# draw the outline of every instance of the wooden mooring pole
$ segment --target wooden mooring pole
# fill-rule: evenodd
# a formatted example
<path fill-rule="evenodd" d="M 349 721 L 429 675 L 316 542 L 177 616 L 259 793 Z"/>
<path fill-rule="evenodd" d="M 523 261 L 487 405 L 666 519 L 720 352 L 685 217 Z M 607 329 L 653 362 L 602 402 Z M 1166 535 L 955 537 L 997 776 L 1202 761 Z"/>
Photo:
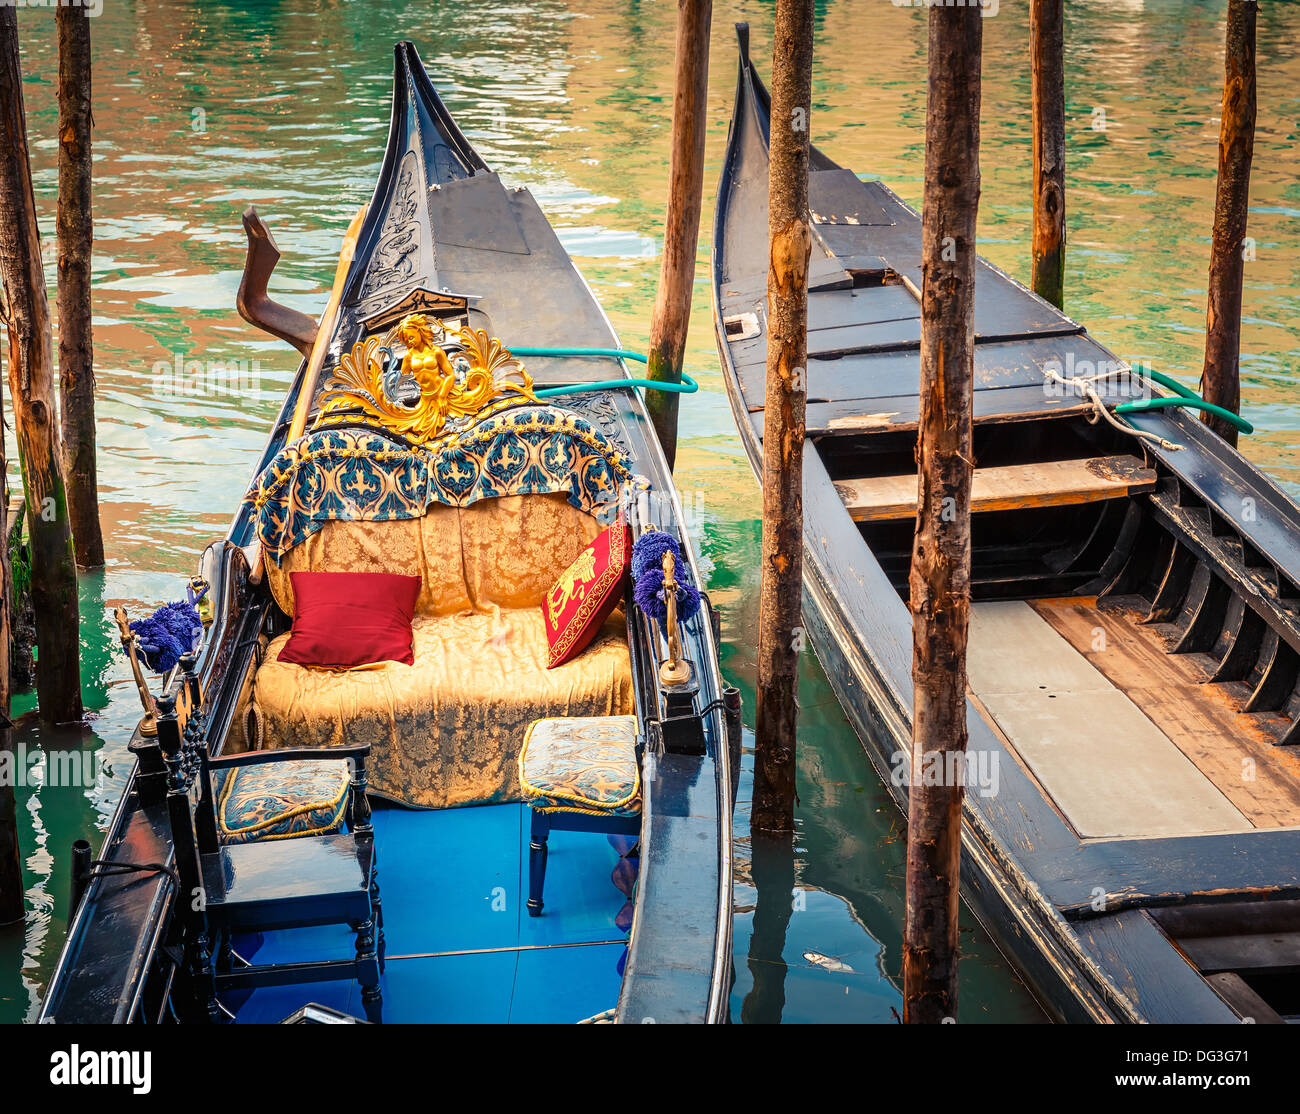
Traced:
<path fill-rule="evenodd" d="M 1065 106 L 1064 83 L 1064 0 L 1030 0 L 1030 44 L 1032 79 L 1033 173 L 1034 188 L 1032 254 L 1032 290 L 1059 308 L 1063 307 L 1066 229 L 1065 210 Z"/>
<path fill-rule="evenodd" d="M 805 435 L 807 322 L 807 284 L 811 242 L 808 211 L 809 139 L 814 13 L 813 0 L 777 0 L 774 33 L 770 137 L 769 208 L 768 336 L 763 447 L 763 501 L 755 757 L 751 828 L 772 833 L 792 833 L 795 790 L 798 661 L 804 638 L 801 622 L 802 574 L 802 465 Z"/>
<path fill-rule="evenodd" d="M 647 375 L 651 379 L 680 383 L 692 301 L 702 201 L 705 138 L 706 130 L 709 45 L 712 0 L 678 0 L 672 145 L 669 174 L 670 184 L 659 285 L 650 328 Z M 677 443 L 679 396 L 675 392 L 646 391 L 646 405 L 670 469 L 674 466 Z"/>
<path fill-rule="evenodd" d="M 919 501 L 909 583 L 913 628 L 914 713 L 909 795 L 903 971 L 905 1023 L 937 1023 L 956 1017 L 957 995 L 958 892 L 966 743 L 966 657 L 970 594 L 970 521 L 976 224 L 980 186 L 978 166 L 981 83 L 982 16 L 980 6 L 934 7 L 929 13 L 928 86 L 922 253 L 923 260 L 919 442 Z"/>
<path fill-rule="evenodd" d="M 1257 0 L 1228 0 L 1225 53 L 1225 80 L 1222 104 L 1217 186 L 1209 278 L 1206 344 L 1201 384 L 1203 399 L 1238 414 L 1240 407 L 1239 373 L 1242 299 L 1245 261 L 1249 253 L 1246 238 L 1249 188 L 1256 114 L 1256 24 L 1258 8 Z M 1223 419 L 1206 413 L 1201 419 L 1226 441 L 1236 446 L 1238 430 Z"/>
<path fill-rule="evenodd" d="M 79 670 L 79 632 L 76 569 L 60 454 L 60 439 L 54 397 L 51 326 L 27 146 L 15 7 L 0 4 L 0 152 L 0 274 L 4 296 L 4 318 L 8 339 L 8 377 L 25 490 L 32 577 L 32 595 L 37 631 L 37 691 L 41 719 L 48 724 L 80 720 L 83 714 Z"/>
<path fill-rule="evenodd" d="M 59 62 L 58 90 L 59 134 L 57 226 L 57 289 L 60 416 L 67 498 L 77 564 L 85 568 L 102 566 L 105 558 L 98 510 L 91 292 L 93 226 L 91 200 L 91 130 L 92 122 L 90 24 L 86 8 L 67 4 L 56 9 Z"/>

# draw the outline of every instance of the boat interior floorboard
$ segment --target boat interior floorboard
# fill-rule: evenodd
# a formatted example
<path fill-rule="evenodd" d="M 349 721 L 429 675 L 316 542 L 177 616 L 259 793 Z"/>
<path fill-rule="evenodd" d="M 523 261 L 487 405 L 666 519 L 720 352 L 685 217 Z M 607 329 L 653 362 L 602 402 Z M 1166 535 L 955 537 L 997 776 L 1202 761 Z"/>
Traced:
<path fill-rule="evenodd" d="M 626 935 L 615 923 L 628 900 L 610 878 L 620 858 L 607 837 L 599 834 L 552 831 L 542 917 L 530 918 L 523 903 L 527 893 L 529 810 L 524 804 L 503 804 L 430 811 L 378 806 L 374 821 L 387 957 L 383 979 L 383 1020 L 387 1023 L 573 1023 L 614 1007 L 619 996 Z M 340 980 L 224 995 L 223 1002 L 239 1022 L 275 1023 L 309 1001 L 363 1017 L 357 982 Z M 290 962 L 350 955 L 354 936 L 344 928 L 330 927 L 264 934 L 235 940 L 236 951 L 259 962 Z"/>
<path fill-rule="evenodd" d="M 1172 624 L 1142 622 L 1151 604 L 1143 598 L 1117 596 L 1098 601 L 1094 596 L 1036 600 L 1031 607 L 1102 675 L 1129 696 L 1162 733 L 1215 784 L 1252 825 L 1263 828 L 1300 826 L 1300 756 L 1294 748 L 1275 745 L 1289 721 L 1274 713 L 1243 713 L 1251 689 L 1245 684 L 1208 683 L 1213 673 L 1213 659 L 1202 654 L 1169 652 L 1179 633 Z"/>
<path fill-rule="evenodd" d="M 972 606 L 969 649 L 969 682 L 984 708 L 1082 838 L 1128 838 L 1244 830 L 1252 826 L 1245 816 L 1149 717 L 1134 699 L 1115 684 L 1029 604 L 1021 601 L 987 601 Z"/>

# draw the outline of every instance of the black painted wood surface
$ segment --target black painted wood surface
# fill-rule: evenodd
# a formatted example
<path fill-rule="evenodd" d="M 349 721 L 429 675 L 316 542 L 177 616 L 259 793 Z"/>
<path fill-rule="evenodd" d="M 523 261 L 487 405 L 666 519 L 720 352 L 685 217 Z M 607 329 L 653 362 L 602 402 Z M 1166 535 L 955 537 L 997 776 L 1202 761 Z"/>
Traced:
<path fill-rule="evenodd" d="M 1212 984 L 1181 956 L 1147 911 L 1294 899 L 1300 892 L 1300 831 L 1279 830 L 1161 839 L 1080 840 L 976 710 L 968 705 L 969 751 L 997 761 L 1002 783 L 996 796 L 968 792 L 964 806 L 963 895 L 1054 1018 L 1079 1021 L 1234 1020 L 1236 1015 Z M 804 502 L 805 617 L 815 649 L 866 751 L 900 807 L 905 809 L 911 734 L 911 624 L 907 606 L 835 491 L 827 459 L 852 473 L 851 453 L 861 451 L 867 476 L 871 439 L 904 436 L 917 427 L 918 360 L 913 343 L 919 311 L 909 309 L 904 278 L 919 286 L 920 218 L 880 182 L 864 182 L 815 151 L 814 219 L 821 280 L 810 283 L 811 350 L 839 354 L 838 360 L 810 359 Z M 1132 415 L 1132 424 L 1183 446 L 1175 452 L 1148 445 L 1148 460 L 1178 484 L 1140 497 L 1197 546 L 1199 558 L 1258 602 L 1271 623 L 1297 636 L 1294 602 L 1300 595 L 1300 510 L 1270 480 L 1187 415 L 1166 411 Z M 715 323 L 725 382 L 743 445 L 758 473 L 763 437 L 761 378 L 764 356 L 761 243 L 748 232 L 765 217 L 767 96 L 751 66 L 743 57 L 715 219 L 712 268 Z M 978 428 L 1082 418 L 1091 408 L 1079 398 L 1044 383 L 1043 368 L 1054 358 L 1080 375 L 1123 364 L 1075 323 L 992 266 L 982 265 L 977 276 L 975 420 Z M 1223 600 L 1206 580 L 1199 613 L 1205 630 L 1215 627 Z M 1094 555 L 1104 571 L 1100 586 L 1120 574 L 1129 550 Z M 750 314 L 748 339 L 728 337 L 727 320 Z M 1142 516 L 1127 516 L 1119 545 L 1132 547 Z M 1111 403 L 1141 390 L 1122 384 Z M 837 334 L 852 342 L 832 349 Z"/>
<path fill-rule="evenodd" d="M 529 191 L 504 188 L 451 120 L 410 42 L 397 44 L 392 124 L 380 178 L 347 279 L 330 359 L 360 336 L 367 316 L 414 285 L 470 296 L 474 320 L 509 347 L 615 347 L 618 338 Z M 619 1007 L 620 1018 L 724 1022 L 731 979 L 731 811 L 733 794 L 715 636 L 704 608 L 682 626 L 683 652 L 695 665 L 699 688 L 693 702 L 704 754 L 663 756 L 665 775 L 645 782 L 645 822 L 642 835 L 643 880 Z M 41 1018 L 60 1021 L 119 1022 L 140 1018 L 149 985 L 170 979 L 168 953 L 161 947 L 171 922 L 171 885 L 164 874 L 92 881 L 52 978 Z M 217 612 L 197 669 L 203 680 L 202 732 L 211 754 L 221 753 L 235 697 L 264 616 L 275 611 L 265 588 L 249 585 L 243 551 L 254 539 L 248 508 L 239 507 L 222 550 L 220 583 L 212 585 Z M 669 470 L 638 393 L 630 387 L 567 396 L 558 403 L 580 413 L 625 452 L 633 471 L 652 483 L 658 526 L 683 538 L 690 574 L 701 583 Z M 123 861 L 170 860 L 165 818 L 142 806 L 135 772 L 98 857 Z M 526 362 L 538 386 L 625 378 L 625 365 L 614 359 L 530 358 Z M 387 287 L 372 282 L 389 214 L 402 207 L 413 215 L 409 274 Z M 659 719 L 666 711 L 649 660 L 633 646 L 639 708 L 646 717 Z M 305 361 L 293 381 L 256 470 L 260 471 L 283 446 L 302 383 Z M 142 761 L 151 761 L 157 748 L 141 744 Z M 407 167 L 414 190 L 402 185 Z"/>

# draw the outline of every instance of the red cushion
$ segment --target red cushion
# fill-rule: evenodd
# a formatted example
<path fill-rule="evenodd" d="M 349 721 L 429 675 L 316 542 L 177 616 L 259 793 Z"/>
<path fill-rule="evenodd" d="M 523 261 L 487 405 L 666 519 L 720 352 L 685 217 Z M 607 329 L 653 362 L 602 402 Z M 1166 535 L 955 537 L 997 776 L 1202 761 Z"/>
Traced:
<path fill-rule="evenodd" d="M 621 513 L 616 523 L 602 532 L 565 571 L 545 597 L 542 607 L 548 643 L 548 668 L 559 666 L 582 652 L 623 597 L 630 558 L 630 533 Z"/>
<path fill-rule="evenodd" d="M 412 630 L 413 613 L 421 585 L 421 577 L 382 573 L 340 572 L 294 572 L 290 575 L 296 608 L 290 639 L 280 652 L 277 660 L 308 666 L 325 667 L 353 667 L 387 660 L 413 665 Z"/>

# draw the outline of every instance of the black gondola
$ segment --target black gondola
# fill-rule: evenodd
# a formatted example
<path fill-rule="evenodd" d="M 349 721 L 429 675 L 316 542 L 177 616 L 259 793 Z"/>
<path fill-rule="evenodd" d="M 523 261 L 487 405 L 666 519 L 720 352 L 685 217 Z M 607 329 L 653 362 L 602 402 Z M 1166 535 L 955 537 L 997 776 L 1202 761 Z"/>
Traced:
<path fill-rule="evenodd" d="M 965 776 L 962 895 L 1050 1015 L 1068 1021 L 1275 1022 L 1300 1015 L 1300 830 L 1300 510 L 1274 483 L 1161 391 L 1152 409 L 1150 382 L 1009 276 L 980 261 L 976 289 L 969 756 L 965 771 L 932 771 L 935 776 Z M 907 581 L 915 517 L 920 333 L 921 218 L 882 183 L 862 180 L 814 148 L 809 181 L 812 231 L 804 472 L 804 614 L 812 643 L 870 758 L 905 813 L 911 760 L 911 634 Z M 750 462 L 761 476 L 764 401 L 769 97 L 749 60 L 742 27 L 738 89 L 716 209 L 712 260 L 715 324 L 728 395 Z"/>
<path fill-rule="evenodd" d="M 138 761 L 78 903 L 40 1018 L 57 1022 L 349 1020 L 428 1021 L 725 1021 L 730 983 L 732 770 L 713 615 L 707 600 L 679 623 L 664 590 L 664 614 L 651 619 L 629 591 L 583 654 L 547 671 L 544 609 L 596 592 L 597 580 L 546 589 L 603 526 L 625 519 L 630 541 L 656 529 L 681 539 L 682 562 L 654 559 L 666 578 L 699 583 L 673 482 L 637 391 L 630 384 L 609 322 L 529 191 L 501 183 L 450 118 L 410 42 L 397 45 L 391 128 L 378 186 L 345 247 L 331 303 L 320 325 L 268 301 L 264 285 L 278 253 L 252 211 L 241 313 L 299 347 L 304 358 L 228 536 L 202 555 L 213 612 L 201 649 L 167 674 L 154 722 L 137 730 L 130 745 Z M 415 569 L 421 580 L 411 664 L 322 673 L 281 659 L 295 604 L 289 570 L 324 566 L 351 571 Z M 273 823 L 257 800 L 252 824 L 233 806 L 246 771 L 285 771 L 289 758 L 339 770 L 328 747 L 348 747 L 336 812 L 318 826 L 320 800 L 283 786 Z M 618 756 L 588 781 L 543 781 L 518 759 L 528 721 L 546 719 L 579 764 L 593 758 L 583 739 L 617 740 Z M 528 378 L 500 345 L 528 351 Z"/>

